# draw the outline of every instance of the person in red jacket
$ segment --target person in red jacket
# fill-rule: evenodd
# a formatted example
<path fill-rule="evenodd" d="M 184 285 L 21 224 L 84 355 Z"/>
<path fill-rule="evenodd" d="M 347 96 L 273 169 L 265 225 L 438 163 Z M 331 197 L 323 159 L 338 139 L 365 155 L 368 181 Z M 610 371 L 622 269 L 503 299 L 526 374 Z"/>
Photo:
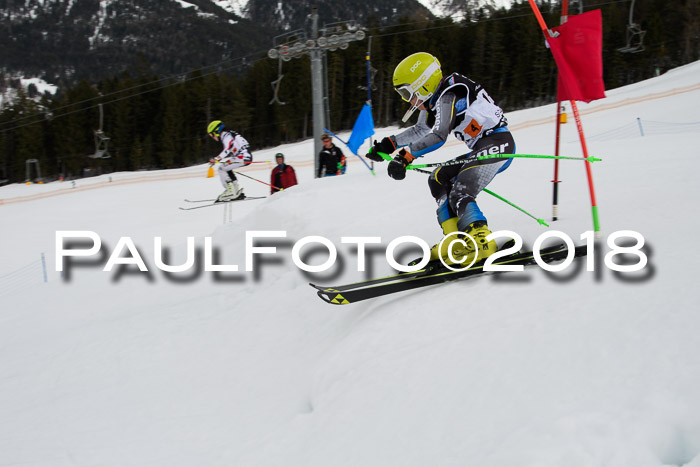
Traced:
<path fill-rule="evenodd" d="M 295 185 L 297 185 L 296 175 L 293 167 L 284 163 L 284 155 L 281 153 L 277 153 L 275 157 L 277 165 L 272 171 L 270 184 L 272 185 L 271 194 L 277 192 Z"/>

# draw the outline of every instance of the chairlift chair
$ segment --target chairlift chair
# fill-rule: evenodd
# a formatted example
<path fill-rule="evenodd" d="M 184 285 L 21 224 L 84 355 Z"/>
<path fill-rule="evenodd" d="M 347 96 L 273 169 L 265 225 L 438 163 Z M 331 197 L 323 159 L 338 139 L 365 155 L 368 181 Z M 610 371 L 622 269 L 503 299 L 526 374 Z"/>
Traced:
<path fill-rule="evenodd" d="M 626 34 L 627 42 L 625 46 L 617 49 L 619 52 L 626 53 L 638 53 L 644 51 L 643 41 L 646 31 L 642 30 L 640 25 L 633 22 L 633 15 L 635 0 L 632 0 Z"/>
<path fill-rule="evenodd" d="M 94 130 L 95 144 L 95 153 L 87 157 L 95 159 L 103 159 L 110 158 L 111 156 L 108 151 L 108 147 L 110 139 L 102 130 L 103 124 L 103 109 L 102 104 L 99 104 L 99 110 L 100 114 L 99 123 L 99 129 Z"/>
<path fill-rule="evenodd" d="M 43 183 L 43 180 L 38 159 L 27 159 L 25 165 L 26 163 L 26 183 L 30 185 L 34 179 L 39 183 Z M 32 179 L 32 167 L 34 167 L 35 175 L 36 173 L 36 178 Z"/>

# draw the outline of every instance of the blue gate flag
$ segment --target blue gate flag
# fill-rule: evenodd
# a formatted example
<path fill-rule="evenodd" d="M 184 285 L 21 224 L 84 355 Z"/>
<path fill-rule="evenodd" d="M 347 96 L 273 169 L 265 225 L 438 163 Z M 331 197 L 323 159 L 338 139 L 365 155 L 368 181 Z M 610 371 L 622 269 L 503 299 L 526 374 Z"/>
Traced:
<path fill-rule="evenodd" d="M 355 123 L 350 137 L 347 144 L 348 148 L 355 154 L 366 139 L 374 135 L 374 124 L 370 104 L 366 103 L 363 107 Z"/>
<path fill-rule="evenodd" d="M 356 153 L 353 154 L 357 157 L 358 157 L 373 175 L 376 176 L 376 174 L 370 165 L 366 162 L 364 158 L 360 156 Z M 348 146 L 348 143 L 339 138 L 338 136 L 331 131 L 324 127 L 324 131 L 330 135 L 334 137 L 340 141 L 345 145 Z"/>

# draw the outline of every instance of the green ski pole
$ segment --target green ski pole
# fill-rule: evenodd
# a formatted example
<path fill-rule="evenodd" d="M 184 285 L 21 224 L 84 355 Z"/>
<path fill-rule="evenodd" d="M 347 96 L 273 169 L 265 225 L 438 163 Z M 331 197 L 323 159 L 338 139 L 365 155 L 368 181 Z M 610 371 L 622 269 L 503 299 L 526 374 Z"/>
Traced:
<path fill-rule="evenodd" d="M 392 159 L 392 157 L 388 154 L 378 151 L 377 150 L 377 154 L 385 160 L 387 161 L 391 161 Z"/>
<path fill-rule="evenodd" d="M 602 159 L 591 157 L 586 158 L 580 157 L 555 156 L 545 155 L 522 154 L 489 154 L 487 155 L 477 156 L 477 160 L 481 160 L 499 158 L 521 158 L 544 159 L 556 159 L 577 160 L 581 160 L 585 161 L 592 162 L 602 161 Z"/>
<path fill-rule="evenodd" d="M 543 219 L 537 218 L 531 214 L 520 207 L 511 202 L 497 194 L 485 188 L 484 187 L 483 191 L 503 201 L 509 205 L 517 209 L 525 214 L 530 217 L 536 220 L 539 224 L 544 226 L 549 227 L 549 226 Z"/>
<path fill-rule="evenodd" d="M 602 159 L 590 157 L 587 159 L 583 158 L 560 156 L 537 155 L 525 154 L 495 154 L 491 155 L 476 156 L 476 160 L 481 160 L 499 158 L 524 158 L 557 159 L 580 160 L 586 160 L 590 162 L 600 161 Z M 470 158 L 463 159 L 447 161 L 445 162 L 421 164 L 414 164 L 407 166 L 407 169 L 411 169 L 435 167 L 440 167 L 456 165 L 461 165 L 469 162 Z"/>

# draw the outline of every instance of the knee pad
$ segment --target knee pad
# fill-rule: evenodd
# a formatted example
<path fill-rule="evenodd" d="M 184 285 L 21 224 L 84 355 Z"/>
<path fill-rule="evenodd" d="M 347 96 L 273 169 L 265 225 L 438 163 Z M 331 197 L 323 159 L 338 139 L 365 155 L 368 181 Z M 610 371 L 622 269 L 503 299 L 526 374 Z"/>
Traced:
<path fill-rule="evenodd" d="M 440 168 L 432 173 L 429 178 L 428 181 L 429 188 L 434 199 L 438 200 L 442 197 L 447 195 L 450 191 L 453 185 L 453 181 L 451 177 L 445 177 L 446 173 L 440 172 Z"/>
<path fill-rule="evenodd" d="M 446 195 L 445 187 L 440 184 L 435 178 L 434 173 L 429 176 L 428 182 L 429 188 L 432 196 L 437 200 Z"/>

